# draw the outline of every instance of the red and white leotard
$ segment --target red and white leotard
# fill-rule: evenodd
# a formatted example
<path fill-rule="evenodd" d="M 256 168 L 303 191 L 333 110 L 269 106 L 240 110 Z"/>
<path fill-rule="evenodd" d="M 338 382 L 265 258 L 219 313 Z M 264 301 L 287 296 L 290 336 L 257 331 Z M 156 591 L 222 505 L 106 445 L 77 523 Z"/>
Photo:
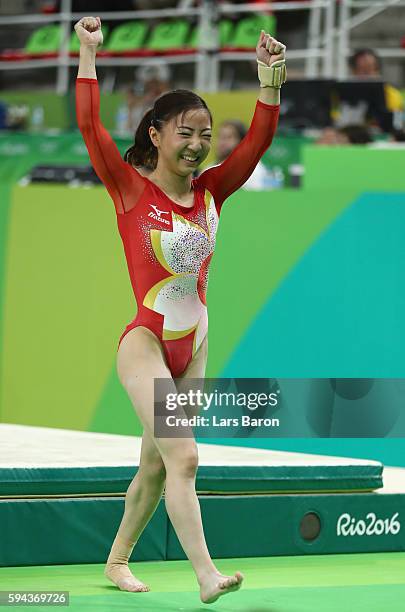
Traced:
<path fill-rule="evenodd" d="M 268 105 L 258 101 L 250 128 L 246 136 L 223 163 L 208 169 L 191 182 L 195 193 L 193 207 L 181 206 L 173 201 L 155 184 L 123 160 L 113 140 L 101 123 L 99 113 L 99 91 L 97 79 L 78 78 L 76 86 L 76 105 L 78 124 L 89 152 L 94 169 L 106 187 L 115 205 L 119 230 L 123 243 L 130 277 L 138 308 L 136 318 L 128 324 L 120 338 L 119 343 L 127 332 L 137 326 L 144 326 L 153 332 L 161 342 L 173 378 L 182 374 L 206 335 L 208 328 L 206 297 L 209 264 L 214 251 L 219 216 L 223 202 L 249 178 L 261 156 L 271 143 L 277 125 L 279 106 Z"/>

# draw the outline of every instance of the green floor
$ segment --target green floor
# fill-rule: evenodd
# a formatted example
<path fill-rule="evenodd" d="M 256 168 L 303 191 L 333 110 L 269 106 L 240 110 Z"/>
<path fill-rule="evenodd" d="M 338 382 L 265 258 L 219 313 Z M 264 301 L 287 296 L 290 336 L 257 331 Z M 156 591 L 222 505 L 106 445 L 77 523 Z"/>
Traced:
<path fill-rule="evenodd" d="M 226 595 L 210 606 L 202 604 L 199 599 L 195 579 L 187 561 L 151 562 L 131 564 L 132 571 L 151 586 L 151 593 L 121 593 L 104 578 L 102 565 L 82 565 L 0 568 L 0 590 L 66 590 L 70 592 L 70 606 L 60 609 L 97 611 L 124 610 L 175 612 L 179 611 L 196 612 L 213 608 L 225 611 L 266 612 L 402 612 L 405 608 L 405 553 L 398 553 L 231 559 L 216 562 L 218 567 L 224 574 L 240 570 L 246 575 L 243 590 Z M 49 610 L 49 606 L 35 606 L 35 610 Z M 22 606 L 13 606 L 13 609 L 27 609 Z"/>

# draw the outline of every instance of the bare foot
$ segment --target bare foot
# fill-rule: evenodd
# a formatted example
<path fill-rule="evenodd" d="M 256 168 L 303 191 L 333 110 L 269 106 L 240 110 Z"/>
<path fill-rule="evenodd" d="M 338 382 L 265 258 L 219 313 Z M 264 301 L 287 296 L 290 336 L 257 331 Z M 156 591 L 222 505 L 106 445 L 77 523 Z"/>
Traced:
<path fill-rule="evenodd" d="M 217 573 L 210 574 L 200 585 L 200 598 L 203 603 L 213 603 L 221 596 L 227 593 L 240 589 L 244 577 L 240 572 L 236 572 L 234 576 L 227 576 Z"/>
<path fill-rule="evenodd" d="M 138 592 L 146 592 L 150 591 L 150 587 L 134 577 L 127 564 L 107 564 L 104 571 L 104 575 L 118 587 L 121 591 Z"/>

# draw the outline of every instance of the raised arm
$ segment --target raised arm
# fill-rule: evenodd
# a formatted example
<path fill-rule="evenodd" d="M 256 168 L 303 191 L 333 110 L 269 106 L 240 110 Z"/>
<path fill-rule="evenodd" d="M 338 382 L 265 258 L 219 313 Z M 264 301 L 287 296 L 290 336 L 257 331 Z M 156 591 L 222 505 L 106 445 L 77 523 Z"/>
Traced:
<path fill-rule="evenodd" d="M 101 123 L 100 116 L 100 96 L 95 66 L 96 52 L 97 46 L 102 43 L 102 36 L 100 18 L 87 17 L 82 19 L 76 24 L 75 29 L 81 43 L 78 77 L 76 83 L 76 110 L 78 125 L 89 153 L 92 164 L 97 174 L 106 187 L 114 203 L 117 213 L 123 214 L 132 209 L 145 187 L 145 182 L 138 172 L 123 160 L 118 149 L 110 135 Z"/>
<path fill-rule="evenodd" d="M 259 70 L 260 92 L 253 118 L 247 134 L 224 162 L 205 171 L 199 177 L 198 182 L 207 188 L 213 196 L 219 213 L 223 201 L 245 183 L 254 170 L 258 162 L 271 143 L 276 131 L 279 113 L 280 95 L 280 88 L 286 78 L 285 63 L 285 46 L 280 43 L 270 36 L 262 31 L 256 48 Z"/>

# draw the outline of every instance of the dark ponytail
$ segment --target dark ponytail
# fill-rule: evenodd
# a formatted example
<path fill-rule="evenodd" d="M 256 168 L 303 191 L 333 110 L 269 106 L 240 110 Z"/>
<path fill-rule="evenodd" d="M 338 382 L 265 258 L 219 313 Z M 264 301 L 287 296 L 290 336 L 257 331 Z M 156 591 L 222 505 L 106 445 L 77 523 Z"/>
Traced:
<path fill-rule="evenodd" d="M 149 132 L 149 127 L 152 123 L 153 109 L 149 109 L 144 115 L 136 131 L 134 144 L 124 153 L 124 160 L 134 167 L 144 167 L 152 170 L 156 167 L 157 159 L 157 150 L 150 139 Z"/>
<path fill-rule="evenodd" d="M 136 131 L 134 143 L 125 153 L 124 160 L 134 167 L 143 167 L 153 171 L 156 167 L 158 158 L 158 151 L 151 141 L 149 133 L 149 128 L 151 125 L 160 131 L 165 123 L 179 114 L 183 114 L 192 109 L 200 109 L 207 110 L 212 125 L 212 116 L 204 100 L 199 96 L 193 92 L 188 90 L 174 90 L 161 95 L 155 102 L 154 107 L 146 112 L 141 121 Z"/>

